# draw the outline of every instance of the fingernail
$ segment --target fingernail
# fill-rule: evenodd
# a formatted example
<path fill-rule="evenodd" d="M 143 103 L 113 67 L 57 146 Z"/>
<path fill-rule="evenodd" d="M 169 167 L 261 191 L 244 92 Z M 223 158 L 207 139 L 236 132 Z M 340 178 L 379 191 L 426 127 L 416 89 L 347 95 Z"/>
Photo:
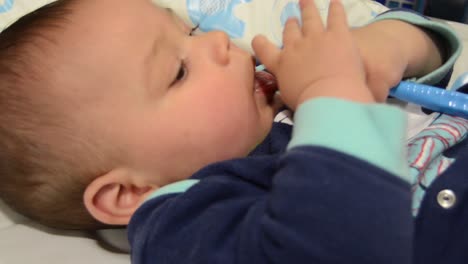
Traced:
<path fill-rule="evenodd" d="M 306 5 L 306 0 L 300 0 L 299 3 L 300 8 L 303 9 Z"/>

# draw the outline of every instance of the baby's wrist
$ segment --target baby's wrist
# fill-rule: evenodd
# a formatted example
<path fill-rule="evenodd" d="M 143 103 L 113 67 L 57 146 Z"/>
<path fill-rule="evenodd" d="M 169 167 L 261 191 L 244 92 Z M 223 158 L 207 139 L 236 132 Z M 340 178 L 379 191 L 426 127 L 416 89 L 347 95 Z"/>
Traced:
<path fill-rule="evenodd" d="M 350 101 L 361 103 L 375 103 L 376 101 L 367 85 L 363 82 L 349 79 L 333 79 L 329 80 L 324 80 L 318 81 L 306 88 L 302 92 L 299 96 L 297 101 L 296 108 L 303 103 L 307 101 L 315 98 L 324 97 L 337 98 Z"/>

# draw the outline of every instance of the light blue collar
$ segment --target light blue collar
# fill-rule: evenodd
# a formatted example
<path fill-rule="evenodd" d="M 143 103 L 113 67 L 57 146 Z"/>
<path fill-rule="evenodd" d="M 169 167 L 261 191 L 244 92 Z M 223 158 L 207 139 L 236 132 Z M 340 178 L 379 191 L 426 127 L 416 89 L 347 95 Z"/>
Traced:
<path fill-rule="evenodd" d="M 199 182 L 201 180 L 189 179 L 172 183 L 164 186 L 158 189 L 150 195 L 148 197 L 146 200 L 147 201 L 167 194 L 182 193 L 186 191 Z"/>

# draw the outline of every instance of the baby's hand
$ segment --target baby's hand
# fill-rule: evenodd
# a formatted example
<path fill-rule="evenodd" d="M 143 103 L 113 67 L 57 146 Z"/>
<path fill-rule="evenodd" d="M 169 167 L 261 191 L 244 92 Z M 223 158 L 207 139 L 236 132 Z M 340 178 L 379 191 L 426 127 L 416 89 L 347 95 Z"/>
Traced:
<path fill-rule="evenodd" d="M 279 49 L 263 36 L 257 36 L 253 41 L 253 48 L 257 56 L 267 69 L 277 77 L 283 101 L 294 110 L 304 101 L 318 97 L 335 97 L 360 102 L 375 102 L 374 98 L 366 85 L 365 73 L 359 52 L 348 28 L 344 9 L 340 1 L 332 0 L 330 6 L 327 27 L 324 26 L 313 0 L 300 0 L 303 24 L 301 28 L 296 19 L 290 19 L 286 24 L 283 33 L 283 50 Z"/>

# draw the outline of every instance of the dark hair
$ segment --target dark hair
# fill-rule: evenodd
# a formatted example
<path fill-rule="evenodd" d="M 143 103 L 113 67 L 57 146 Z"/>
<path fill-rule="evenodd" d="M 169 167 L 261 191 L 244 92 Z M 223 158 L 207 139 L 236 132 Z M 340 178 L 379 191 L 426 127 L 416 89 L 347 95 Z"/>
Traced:
<path fill-rule="evenodd" d="M 53 100 L 49 91 L 54 84 L 47 74 L 47 70 L 53 68 L 48 61 L 52 56 L 61 32 L 71 20 L 73 0 L 64 0 L 52 3 L 25 16 L 0 33 L 0 198 L 17 211 L 45 225 L 57 228 L 72 229 L 96 229 L 102 226 L 87 211 L 83 202 L 83 194 L 86 187 L 96 174 L 81 157 L 93 154 L 92 142 L 74 135 L 73 126 L 60 108 L 60 104 Z M 85 151 L 86 155 L 79 155 L 79 151 Z"/>

